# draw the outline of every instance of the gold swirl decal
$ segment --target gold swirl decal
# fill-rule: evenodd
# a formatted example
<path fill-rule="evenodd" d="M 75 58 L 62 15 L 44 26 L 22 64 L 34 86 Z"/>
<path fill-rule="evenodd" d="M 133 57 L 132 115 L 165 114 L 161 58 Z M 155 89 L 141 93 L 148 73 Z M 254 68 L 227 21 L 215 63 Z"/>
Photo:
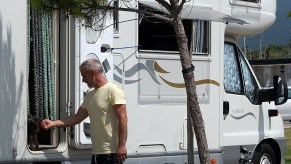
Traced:
<path fill-rule="evenodd" d="M 199 80 L 195 82 L 196 85 L 205 84 L 211 84 L 215 85 L 219 87 L 220 86 L 219 82 L 215 81 L 216 80 L 206 79 L 202 79 L 204 80 Z"/>
<path fill-rule="evenodd" d="M 217 81 L 209 79 L 202 79 L 204 80 L 199 80 L 195 82 L 196 85 L 207 84 L 212 84 L 217 86 L 221 86 L 220 85 Z M 185 88 L 185 84 L 183 83 L 174 83 L 169 81 L 165 79 L 160 76 L 159 76 L 165 83 L 172 87 L 179 88 Z"/>
<path fill-rule="evenodd" d="M 158 63 L 155 61 L 154 62 L 154 70 L 160 73 L 171 73 L 167 71 L 160 67 Z"/>

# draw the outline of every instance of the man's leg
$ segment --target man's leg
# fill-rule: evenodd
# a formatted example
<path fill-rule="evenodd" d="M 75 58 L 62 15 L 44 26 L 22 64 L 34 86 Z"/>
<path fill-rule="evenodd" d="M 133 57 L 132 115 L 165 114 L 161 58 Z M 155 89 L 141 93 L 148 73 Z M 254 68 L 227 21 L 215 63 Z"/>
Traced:
<path fill-rule="evenodd" d="M 111 153 L 113 154 L 104 154 L 92 155 L 91 164 L 117 164 L 117 154 L 115 153 Z"/>

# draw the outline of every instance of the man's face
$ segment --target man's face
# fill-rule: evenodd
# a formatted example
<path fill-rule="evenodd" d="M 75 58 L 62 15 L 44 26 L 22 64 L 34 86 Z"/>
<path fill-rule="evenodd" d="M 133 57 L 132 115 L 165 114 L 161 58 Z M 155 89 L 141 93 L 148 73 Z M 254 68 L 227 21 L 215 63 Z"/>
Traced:
<path fill-rule="evenodd" d="M 86 69 L 82 69 L 80 70 L 82 77 L 82 82 L 85 82 L 89 88 L 90 88 L 94 87 L 93 76 L 93 71 L 85 70 Z"/>

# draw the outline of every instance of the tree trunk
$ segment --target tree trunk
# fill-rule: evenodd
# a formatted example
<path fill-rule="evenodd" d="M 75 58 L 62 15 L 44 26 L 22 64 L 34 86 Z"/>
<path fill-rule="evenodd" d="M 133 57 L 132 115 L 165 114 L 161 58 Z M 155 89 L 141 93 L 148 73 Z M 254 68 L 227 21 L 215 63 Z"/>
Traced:
<path fill-rule="evenodd" d="M 193 135 L 193 123 L 190 110 L 189 106 L 187 106 L 187 143 L 188 159 L 188 164 L 194 164 L 194 149 L 193 151 L 194 147 L 193 140 L 194 140 Z"/>
<path fill-rule="evenodd" d="M 184 70 L 183 75 L 185 83 L 187 95 L 187 108 L 189 108 L 191 119 L 189 120 L 193 120 L 194 129 L 196 137 L 197 142 L 200 161 L 201 164 L 206 164 L 210 163 L 208 147 L 205 130 L 204 123 L 199 105 L 197 96 L 196 91 L 196 87 L 195 83 L 194 72 L 190 69 L 192 66 L 192 61 L 190 55 L 187 44 L 188 40 L 185 33 L 181 18 L 180 17 L 176 17 L 173 22 L 173 26 L 175 30 L 178 45 L 179 49 L 180 57 L 182 68 Z M 192 156 L 195 154 L 189 154 L 189 152 L 188 151 L 188 156 Z M 188 135 L 190 135 L 189 132 Z M 190 150 L 189 147 L 188 150 Z"/>

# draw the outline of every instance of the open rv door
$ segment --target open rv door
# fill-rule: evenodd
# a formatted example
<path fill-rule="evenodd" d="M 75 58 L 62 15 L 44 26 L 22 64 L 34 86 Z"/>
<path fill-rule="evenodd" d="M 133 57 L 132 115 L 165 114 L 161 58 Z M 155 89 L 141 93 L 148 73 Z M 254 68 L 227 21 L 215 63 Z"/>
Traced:
<path fill-rule="evenodd" d="M 75 49 L 75 69 L 75 86 L 71 86 L 75 88 L 75 93 L 74 104 L 74 109 L 72 109 L 72 112 L 76 113 L 84 98 L 86 93 L 91 89 L 87 85 L 87 84 L 82 82 L 82 77 L 79 70 L 79 67 L 82 62 L 88 59 L 93 58 L 100 60 L 104 70 L 104 72 L 108 81 L 113 81 L 113 56 L 111 50 L 113 43 L 113 37 L 112 18 L 108 15 L 101 15 L 100 19 L 95 19 L 90 22 L 76 22 L 74 27 L 75 31 L 74 33 L 75 47 L 71 47 Z M 89 116 L 83 121 L 72 129 L 71 130 L 71 142 L 70 144 L 76 148 L 91 148 L 90 123 Z"/>

